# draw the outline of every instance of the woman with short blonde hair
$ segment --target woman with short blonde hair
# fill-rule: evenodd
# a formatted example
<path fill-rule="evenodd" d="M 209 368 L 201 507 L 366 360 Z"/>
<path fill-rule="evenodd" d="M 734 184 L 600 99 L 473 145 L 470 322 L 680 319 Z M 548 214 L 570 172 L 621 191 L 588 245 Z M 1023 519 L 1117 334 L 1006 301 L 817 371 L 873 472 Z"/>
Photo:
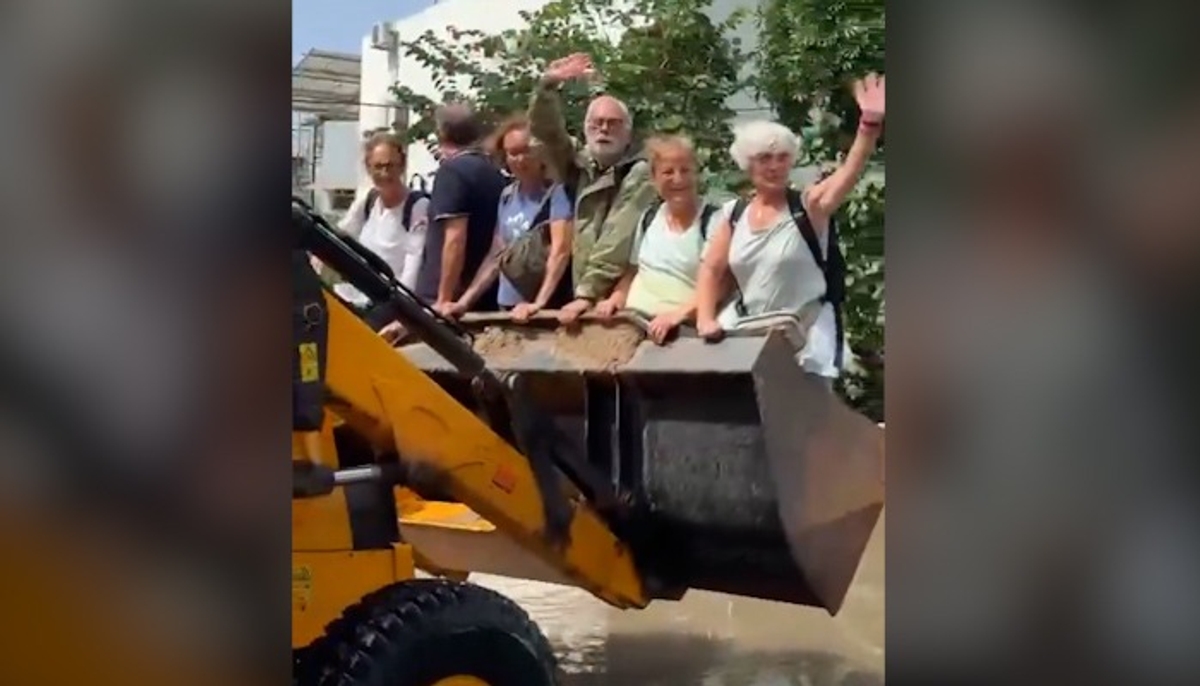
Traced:
<path fill-rule="evenodd" d="M 683 135 L 659 135 L 649 139 L 645 146 L 645 155 L 650 164 L 651 178 L 659 197 L 644 213 L 635 232 L 629 265 L 611 295 L 597 305 L 597 314 L 608 318 L 620 309 L 629 309 L 650 319 L 649 332 L 651 339 L 662 345 L 681 324 L 693 319 L 696 309 L 696 278 L 710 234 L 709 228 L 717 209 L 706 204 L 700 196 L 698 166 L 693 142 Z"/>

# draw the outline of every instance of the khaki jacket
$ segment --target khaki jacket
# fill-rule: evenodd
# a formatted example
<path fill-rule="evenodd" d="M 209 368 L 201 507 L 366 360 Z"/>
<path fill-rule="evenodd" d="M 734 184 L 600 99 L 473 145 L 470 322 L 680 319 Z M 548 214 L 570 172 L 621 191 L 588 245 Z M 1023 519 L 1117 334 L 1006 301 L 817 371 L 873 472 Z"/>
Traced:
<path fill-rule="evenodd" d="M 528 115 L 533 137 L 540 143 L 547 163 L 556 179 L 575 191 L 575 234 L 572 253 L 572 273 L 575 297 L 598 301 L 608 296 L 628 266 L 636 228 L 641 215 L 658 195 L 651 184 L 649 164 L 632 144 L 626 158 L 603 170 L 565 129 L 559 96 L 555 90 L 539 87 L 532 97 Z"/>

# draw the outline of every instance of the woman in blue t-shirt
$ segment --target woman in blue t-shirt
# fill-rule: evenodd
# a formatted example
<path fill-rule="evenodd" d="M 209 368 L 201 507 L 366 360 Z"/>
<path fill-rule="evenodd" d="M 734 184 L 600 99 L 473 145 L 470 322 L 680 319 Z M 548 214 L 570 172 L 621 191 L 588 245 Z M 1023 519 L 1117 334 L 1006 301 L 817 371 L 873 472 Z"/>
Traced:
<path fill-rule="evenodd" d="M 479 294 L 485 291 L 499 278 L 498 305 L 511 312 L 515 321 L 524 321 L 540 310 L 559 307 L 571 299 L 571 286 L 568 272 L 571 256 L 573 232 L 573 207 L 563 187 L 550 179 L 524 116 L 514 116 L 499 126 L 494 134 L 492 147 L 497 159 L 513 177 L 513 182 L 502 195 L 499 203 L 496 230 L 491 250 L 473 281 L 459 300 L 456 309 L 467 311 Z M 536 226 L 539 215 L 549 222 L 549 249 L 541 288 L 534 299 L 527 301 L 499 270 L 500 255 L 513 241 Z"/>

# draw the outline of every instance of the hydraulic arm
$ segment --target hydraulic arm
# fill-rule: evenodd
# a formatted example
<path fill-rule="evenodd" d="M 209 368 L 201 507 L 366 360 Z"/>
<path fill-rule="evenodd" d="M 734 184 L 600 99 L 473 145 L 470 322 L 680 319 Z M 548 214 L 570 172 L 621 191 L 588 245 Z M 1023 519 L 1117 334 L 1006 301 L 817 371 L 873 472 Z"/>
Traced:
<path fill-rule="evenodd" d="M 419 512 L 380 517 L 378 542 L 402 537 L 431 569 L 486 572 L 579 585 L 617 607 L 642 607 L 652 599 L 677 599 L 693 588 L 840 610 L 883 505 L 881 428 L 845 405 L 826 385 L 796 362 L 807 328 L 801 318 L 784 315 L 711 344 L 685 331 L 665 347 L 645 340 L 645 323 L 632 314 L 564 329 L 552 312 L 518 323 L 505 314 L 467 316 L 456 322 L 445 320 L 399 284 L 385 264 L 351 239 L 343 237 L 303 204 L 294 201 L 300 365 L 307 354 L 321 374 L 296 384 L 298 414 L 315 458 L 295 464 L 297 496 L 370 482 L 400 483 L 432 503 Z M 407 329 L 409 342 L 397 349 L 388 344 L 320 283 L 309 266 L 309 254 L 321 260 Z M 337 465 L 319 455 L 342 453 L 328 434 L 331 413 L 347 433 L 371 446 L 370 459 Z"/>
<path fill-rule="evenodd" d="M 295 401 L 303 459 L 294 460 L 294 494 L 299 497 L 327 492 L 338 485 L 379 479 L 408 487 L 419 495 L 434 494 L 462 503 L 565 577 L 617 607 L 642 607 L 649 601 L 631 551 L 592 503 L 602 502 L 612 490 L 555 450 L 555 429 L 524 396 L 519 374 L 495 374 L 473 348 L 468 333 L 432 310 L 398 283 L 386 265 L 352 241 L 341 236 L 305 204 L 293 198 L 297 311 L 299 371 Z M 407 332 L 437 352 L 468 384 L 475 409 L 471 410 L 364 324 L 347 305 L 316 282 L 316 275 L 308 266 L 308 254 L 322 261 L 404 326 Z M 331 413 L 374 449 L 376 463 L 341 469 L 322 457 L 322 438 Z"/>

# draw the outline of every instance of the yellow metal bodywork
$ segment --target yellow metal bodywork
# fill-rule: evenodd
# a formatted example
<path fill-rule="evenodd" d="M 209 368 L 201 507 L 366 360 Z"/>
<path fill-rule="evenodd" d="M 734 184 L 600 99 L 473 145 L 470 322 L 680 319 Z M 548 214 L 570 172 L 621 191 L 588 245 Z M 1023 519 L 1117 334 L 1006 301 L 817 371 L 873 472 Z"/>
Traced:
<path fill-rule="evenodd" d="M 456 503 L 429 502 L 427 507 L 400 517 L 401 536 L 421 552 L 418 566 L 428 571 L 432 569 L 455 569 L 567 585 L 577 585 L 576 580 L 565 574 L 561 568 L 546 562 L 520 545 L 492 524 L 463 505 Z"/>
<path fill-rule="evenodd" d="M 348 551 L 353 549 L 352 536 L 345 494 L 342 489 L 335 489 L 330 495 L 314 498 L 292 499 L 292 551 L 314 552 L 319 551 Z M 333 438 L 333 429 L 337 419 L 327 412 L 320 432 L 293 433 L 293 458 L 304 459 L 336 469 L 339 465 Z"/>
<path fill-rule="evenodd" d="M 292 500 L 292 647 L 299 648 L 306 646 L 323 634 L 328 624 L 339 617 L 345 609 L 373 591 L 391 584 L 413 578 L 416 572 L 412 546 L 398 543 L 389 550 L 354 550 L 350 519 L 344 489 L 336 488 L 329 495 Z M 293 433 L 293 455 L 295 459 L 305 459 L 337 469 L 339 465 L 332 431 L 339 420 L 327 411 L 320 432 Z"/>
<path fill-rule="evenodd" d="M 408 468 L 434 478 L 456 503 L 426 501 L 408 488 L 395 488 L 395 500 L 401 528 L 431 546 L 429 555 L 414 541 L 399 542 L 390 550 L 355 550 L 344 489 L 336 488 L 330 495 L 293 500 L 293 647 L 307 646 L 340 612 L 373 590 L 414 576 L 416 567 L 435 574 L 462 579 L 475 569 L 558 580 L 584 588 L 620 608 L 643 607 L 649 602 L 630 552 L 575 490 L 565 492 L 572 507 L 569 543 L 560 550 L 546 542 L 542 497 L 528 460 L 358 319 L 338 299 L 326 293 L 329 328 L 325 383 L 328 392 L 324 424 L 320 431 L 293 434 L 293 458 L 312 461 L 335 469 L 339 466 L 333 428 L 343 423 L 382 452 L 396 451 Z"/>
<path fill-rule="evenodd" d="M 573 514 L 569 529 L 571 542 L 561 551 L 546 543 L 542 496 L 528 460 L 369 328 L 332 295 L 326 293 L 330 334 L 327 354 L 326 385 L 331 397 L 330 408 L 357 432 L 384 448 L 393 447 L 408 466 L 437 476 L 450 496 L 487 520 L 515 543 L 593 594 L 619 608 L 643 607 L 649 602 L 630 552 L 578 492 L 569 493 Z"/>
<path fill-rule="evenodd" d="M 438 680 L 431 686 L 489 686 L 488 683 L 476 677 L 463 675 L 465 676 L 453 676 Z"/>
<path fill-rule="evenodd" d="M 326 626 L 340 615 L 343 610 L 374 590 L 415 577 L 415 566 L 411 547 L 405 544 L 397 544 L 390 550 L 292 551 L 292 644 L 294 648 L 307 646 L 324 632 Z"/>

